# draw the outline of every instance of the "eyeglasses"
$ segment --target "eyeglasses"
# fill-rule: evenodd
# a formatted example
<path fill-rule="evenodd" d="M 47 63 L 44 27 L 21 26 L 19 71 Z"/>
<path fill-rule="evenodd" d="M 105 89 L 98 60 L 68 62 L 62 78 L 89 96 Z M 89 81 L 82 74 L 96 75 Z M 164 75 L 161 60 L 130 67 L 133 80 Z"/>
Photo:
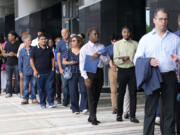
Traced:
<path fill-rule="evenodd" d="M 158 20 L 162 22 L 163 21 L 168 21 L 168 18 L 155 18 Z"/>
<path fill-rule="evenodd" d="M 71 42 L 76 42 L 78 40 L 71 40 Z"/>

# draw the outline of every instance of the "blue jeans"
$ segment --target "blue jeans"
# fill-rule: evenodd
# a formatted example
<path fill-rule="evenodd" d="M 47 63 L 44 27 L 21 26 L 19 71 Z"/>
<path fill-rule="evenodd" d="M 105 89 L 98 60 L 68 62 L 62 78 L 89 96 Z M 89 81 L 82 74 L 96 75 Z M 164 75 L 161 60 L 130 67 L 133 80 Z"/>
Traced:
<path fill-rule="evenodd" d="M 73 73 L 72 77 L 69 81 L 68 84 L 69 82 L 70 94 L 70 100 L 71 102 L 72 112 L 78 112 L 83 111 L 83 110 L 88 108 L 87 105 L 87 93 L 84 80 L 83 77 L 81 77 L 80 73 Z M 80 91 L 81 96 L 80 107 L 79 105 L 79 89 Z"/>
<path fill-rule="evenodd" d="M 24 88 L 23 92 L 24 96 L 24 99 L 29 100 L 29 83 L 31 83 L 31 96 L 32 100 L 36 99 L 35 84 L 36 86 L 36 78 L 33 77 L 33 75 L 29 75 L 29 76 L 24 75 L 23 79 L 24 77 Z"/>
<path fill-rule="evenodd" d="M 54 77 L 54 71 L 51 71 L 51 72 L 44 74 L 39 74 L 38 79 L 37 77 L 38 92 L 39 90 L 40 104 L 42 106 L 46 106 L 46 97 L 49 105 L 54 105 L 54 91 L 53 87 Z"/>
<path fill-rule="evenodd" d="M 7 92 L 10 94 L 12 94 L 12 77 L 14 72 L 15 78 L 15 89 L 14 90 L 17 94 L 19 91 L 19 76 L 18 69 L 18 65 L 11 66 L 7 65 L 6 67 L 7 75 Z"/>
<path fill-rule="evenodd" d="M 61 77 L 62 82 L 63 96 L 63 103 L 64 105 L 68 105 L 70 101 L 70 94 L 69 89 L 68 82 L 67 78 L 66 80 L 62 74 Z"/>

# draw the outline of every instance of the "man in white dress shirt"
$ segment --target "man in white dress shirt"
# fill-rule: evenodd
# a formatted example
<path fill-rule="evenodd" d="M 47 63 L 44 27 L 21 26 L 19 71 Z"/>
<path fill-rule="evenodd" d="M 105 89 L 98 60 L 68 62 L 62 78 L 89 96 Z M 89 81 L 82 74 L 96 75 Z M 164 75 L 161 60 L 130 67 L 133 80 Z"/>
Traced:
<path fill-rule="evenodd" d="M 100 94 L 103 84 L 103 69 L 104 65 L 108 65 L 110 59 L 109 56 L 104 56 L 98 53 L 100 49 L 104 48 L 104 45 L 98 43 L 99 37 L 99 33 L 97 28 L 95 27 L 93 27 L 88 30 L 89 41 L 81 48 L 80 53 L 80 68 L 81 74 L 85 81 L 85 84 L 87 88 L 88 101 L 89 113 L 90 111 L 88 121 L 92 123 L 92 125 L 97 125 L 101 122 L 99 121 L 98 121 L 96 117 L 97 105 L 99 100 Z M 85 59 L 86 55 L 89 55 L 93 57 L 91 58 L 95 60 L 95 59 L 99 58 L 98 69 L 97 67 L 97 72 L 95 73 L 86 72 L 84 69 Z"/>
<path fill-rule="evenodd" d="M 31 46 L 37 46 L 39 42 L 38 41 L 38 36 L 42 34 L 44 34 L 44 30 L 43 29 L 39 29 L 37 32 L 37 39 L 36 37 L 33 41 L 32 39 L 32 43 Z"/>

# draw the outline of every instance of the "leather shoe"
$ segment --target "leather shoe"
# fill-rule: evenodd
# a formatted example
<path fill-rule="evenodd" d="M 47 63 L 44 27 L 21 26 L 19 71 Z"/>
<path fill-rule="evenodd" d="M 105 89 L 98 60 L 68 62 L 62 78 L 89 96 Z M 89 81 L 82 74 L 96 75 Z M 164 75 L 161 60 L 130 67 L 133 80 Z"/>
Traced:
<path fill-rule="evenodd" d="M 98 125 L 98 122 L 95 120 L 94 120 L 90 123 L 93 125 Z"/>
<path fill-rule="evenodd" d="M 116 121 L 123 121 L 122 116 L 117 116 Z"/>
<path fill-rule="evenodd" d="M 129 114 L 128 113 L 124 115 L 124 117 L 125 119 L 129 119 Z"/>
<path fill-rule="evenodd" d="M 139 120 L 136 118 L 130 118 L 130 121 L 134 123 L 139 123 Z"/>

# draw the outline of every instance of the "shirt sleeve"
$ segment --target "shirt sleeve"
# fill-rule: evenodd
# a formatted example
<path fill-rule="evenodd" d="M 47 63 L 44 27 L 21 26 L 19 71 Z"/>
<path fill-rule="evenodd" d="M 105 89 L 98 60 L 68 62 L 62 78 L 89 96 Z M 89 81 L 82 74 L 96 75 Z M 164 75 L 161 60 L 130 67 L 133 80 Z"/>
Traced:
<path fill-rule="evenodd" d="M 58 54 L 59 51 L 61 54 L 61 42 L 62 41 L 58 42 L 56 50 Z"/>
<path fill-rule="evenodd" d="M 84 69 L 85 60 L 86 54 L 85 50 L 83 47 L 80 51 L 79 60 L 79 64 L 81 75 L 84 79 L 87 79 L 88 78 L 87 73 Z"/>
<path fill-rule="evenodd" d="M 23 57 L 22 52 L 23 54 L 22 49 L 19 53 L 18 62 L 18 69 L 20 73 L 23 73 Z"/>
<path fill-rule="evenodd" d="M 145 44 L 145 40 L 146 39 L 142 38 L 141 39 L 139 42 L 136 53 L 134 57 L 134 66 L 136 63 L 137 58 L 141 57 L 144 58 L 145 56 L 145 47 L 144 49 Z M 146 40 L 146 42 L 147 42 L 147 41 Z"/>
<path fill-rule="evenodd" d="M 35 47 L 33 47 L 31 53 L 30 54 L 30 58 L 34 58 L 35 56 Z"/>
<path fill-rule="evenodd" d="M 100 62 L 104 64 L 102 65 L 108 65 L 110 60 L 110 59 L 109 55 L 103 56 L 105 55 L 102 55 L 98 58 L 100 58 Z M 102 45 L 102 48 L 104 48 L 104 45 Z"/>
<path fill-rule="evenodd" d="M 179 65 L 180 63 L 180 37 L 177 37 L 177 54 L 179 61 Z"/>

